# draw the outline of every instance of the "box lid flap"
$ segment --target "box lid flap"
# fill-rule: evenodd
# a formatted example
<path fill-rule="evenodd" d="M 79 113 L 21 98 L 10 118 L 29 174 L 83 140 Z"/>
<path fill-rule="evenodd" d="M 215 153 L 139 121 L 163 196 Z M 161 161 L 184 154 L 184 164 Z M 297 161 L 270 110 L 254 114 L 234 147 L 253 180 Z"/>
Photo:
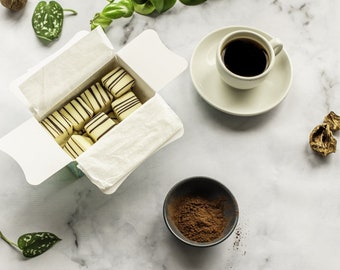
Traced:
<path fill-rule="evenodd" d="M 0 149 L 8 154 L 18 162 L 22 169 L 26 177 L 27 182 L 33 185 L 38 185 L 71 162 L 72 160 L 62 149 L 55 141 L 50 134 L 42 128 L 40 124 L 33 117 L 22 124 L 0 139 Z M 53 160 L 46 158 L 47 157 L 53 157 Z"/>
<path fill-rule="evenodd" d="M 79 33 L 61 49 L 30 70 L 23 76 L 17 80 L 12 84 L 13 90 L 17 92 L 18 96 L 21 97 L 30 110 L 37 119 L 41 119 L 53 110 L 62 105 L 63 102 L 71 97 L 77 87 L 87 80 L 90 76 L 113 58 L 114 54 L 112 45 L 100 27 L 90 32 L 83 31 Z"/>
<path fill-rule="evenodd" d="M 163 44 L 155 30 L 147 29 L 117 52 L 117 55 L 125 62 L 152 88 L 157 92 L 186 69 L 188 64 L 184 58 L 171 51 Z"/>

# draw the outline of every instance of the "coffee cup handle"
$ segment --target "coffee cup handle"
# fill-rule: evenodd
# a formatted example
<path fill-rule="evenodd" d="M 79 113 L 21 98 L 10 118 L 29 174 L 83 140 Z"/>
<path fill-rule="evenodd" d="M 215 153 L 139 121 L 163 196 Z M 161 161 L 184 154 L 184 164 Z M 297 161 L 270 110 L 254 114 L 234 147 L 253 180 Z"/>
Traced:
<path fill-rule="evenodd" d="M 275 55 L 278 55 L 281 51 L 283 49 L 283 45 L 281 41 L 279 40 L 281 39 L 275 38 L 274 38 L 270 40 L 270 43 L 274 51 Z"/>

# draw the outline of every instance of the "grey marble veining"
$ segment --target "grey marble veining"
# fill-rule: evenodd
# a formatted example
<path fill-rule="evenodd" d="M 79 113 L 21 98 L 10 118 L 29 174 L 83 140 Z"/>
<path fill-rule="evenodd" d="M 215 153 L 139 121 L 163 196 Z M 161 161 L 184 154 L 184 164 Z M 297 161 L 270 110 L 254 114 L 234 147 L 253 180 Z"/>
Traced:
<path fill-rule="evenodd" d="M 314 155 L 308 145 L 308 136 L 313 127 L 321 123 L 324 116 L 332 110 L 340 115 L 340 15 L 340 3 L 336 1 L 290 1 L 209 0 L 200 6 L 186 7 L 178 3 L 172 10 L 159 16 L 147 17 L 138 15 L 115 21 L 106 33 L 117 51 L 144 30 L 150 28 L 157 31 L 162 41 L 172 50 L 190 61 L 193 51 L 202 38 L 214 30 L 231 25 L 244 25 L 258 28 L 282 39 L 293 66 L 293 81 L 289 94 L 279 106 L 267 113 L 252 117 L 238 117 L 225 114 L 213 108 L 200 97 L 191 81 L 189 69 L 159 92 L 184 122 L 185 133 L 182 138 L 156 153 L 135 170 L 113 195 L 104 195 L 85 177 L 76 179 L 67 169 L 62 177 L 56 176 L 40 185 L 31 187 L 25 180 L 25 176 L 17 163 L 0 151 L 0 230 L 14 242 L 22 233 L 37 231 L 51 231 L 63 239 L 44 255 L 28 261 L 0 240 L 0 268 L 8 270 L 27 269 L 75 270 L 80 269 L 102 270 L 115 269 L 213 269 L 218 270 L 265 269 L 338 270 L 340 266 L 339 252 L 340 244 L 340 153 L 336 153 L 324 158 Z M 63 32 L 59 40 L 48 46 L 43 45 L 34 35 L 30 21 L 36 2 L 31 0 L 23 12 L 13 14 L 0 7 L 0 92 L 0 138 L 30 117 L 29 112 L 9 90 L 11 82 L 37 63 L 62 47 L 77 31 L 89 29 L 89 21 L 95 13 L 103 8 L 105 1 L 77 0 L 60 1 L 63 5 L 77 10 L 79 15 L 65 17 Z M 167 230 L 162 218 L 162 204 L 168 190 L 181 179 L 196 175 L 204 175 L 220 180 L 234 193 L 240 208 L 240 220 L 234 233 L 223 244 L 207 249 L 193 249 L 178 242 Z M 339 133 L 335 133 L 336 139 L 340 139 Z"/>

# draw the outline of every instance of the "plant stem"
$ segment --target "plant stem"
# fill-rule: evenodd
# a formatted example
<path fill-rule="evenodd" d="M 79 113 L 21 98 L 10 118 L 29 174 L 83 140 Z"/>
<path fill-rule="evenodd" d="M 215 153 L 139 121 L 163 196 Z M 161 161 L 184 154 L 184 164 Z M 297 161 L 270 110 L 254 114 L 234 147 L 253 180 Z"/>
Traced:
<path fill-rule="evenodd" d="M 77 11 L 76 11 L 72 9 L 63 9 L 64 12 L 71 12 L 72 14 L 73 15 L 77 15 Z"/>
<path fill-rule="evenodd" d="M 1 231 L 0 232 L 0 238 L 6 242 L 7 244 L 16 249 L 20 250 L 17 244 L 9 240 L 3 235 Z"/>

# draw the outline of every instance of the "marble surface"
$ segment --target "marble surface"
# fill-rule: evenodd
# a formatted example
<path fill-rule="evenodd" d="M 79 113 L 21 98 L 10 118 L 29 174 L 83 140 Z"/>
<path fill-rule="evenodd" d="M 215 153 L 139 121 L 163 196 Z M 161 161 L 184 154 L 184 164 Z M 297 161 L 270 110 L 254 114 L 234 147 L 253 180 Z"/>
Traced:
<path fill-rule="evenodd" d="M 281 38 L 292 62 L 294 75 L 289 94 L 279 106 L 265 114 L 252 117 L 237 117 L 220 112 L 209 105 L 199 96 L 192 83 L 188 69 L 159 93 L 183 120 L 185 131 L 184 136 L 146 160 L 123 184 L 114 195 L 104 195 L 86 178 L 75 179 L 70 172 L 63 178 L 58 176 L 38 186 L 29 185 L 17 163 L 4 153 L 0 151 L 0 229 L 8 238 L 15 240 L 23 233 L 37 231 L 51 231 L 63 239 L 46 253 L 28 261 L 4 242 L 0 242 L 0 268 L 8 270 L 25 269 L 89 269 L 93 270 L 114 269 L 281 269 L 335 270 L 340 268 L 340 152 L 321 159 L 311 151 L 308 144 L 309 133 L 331 109 L 340 115 L 340 83 L 339 79 L 340 61 L 340 2 L 333 0 L 296 1 L 288 0 L 252 1 L 208 0 L 204 5 L 187 7 L 178 3 L 174 9 L 158 17 L 145 17 L 136 15 L 132 18 L 117 20 L 106 33 L 117 50 L 147 28 L 155 29 L 169 48 L 189 61 L 194 49 L 203 37 L 214 30 L 231 25 L 245 25 L 258 28 Z M 0 138 L 29 118 L 30 114 L 22 104 L 9 90 L 10 83 L 28 69 L 63 46 L 77 31 L 89 29 L 89 21 L 95 12 L 100 11 L 106 2 L 97 0 L 59 0 L 66 7 L 78 10 L 78 16 L 66 16 L 63 31 L 59 40 L 47 46 L 37 40 L 31 27 L 31 16 L 37 1 L 29 0 L 23 12 L 11 13 L 0 6 L 0 92 Z M 197 175 L 209 176 L 222 182 L 234 193 L 240 208 L 240 218 L 236 230 L 224 243 L 209 249 L 194 249 L 179 243 L 167 230 L 162 217 L 162 204 L 167 191 L 181 179 Z"/>

